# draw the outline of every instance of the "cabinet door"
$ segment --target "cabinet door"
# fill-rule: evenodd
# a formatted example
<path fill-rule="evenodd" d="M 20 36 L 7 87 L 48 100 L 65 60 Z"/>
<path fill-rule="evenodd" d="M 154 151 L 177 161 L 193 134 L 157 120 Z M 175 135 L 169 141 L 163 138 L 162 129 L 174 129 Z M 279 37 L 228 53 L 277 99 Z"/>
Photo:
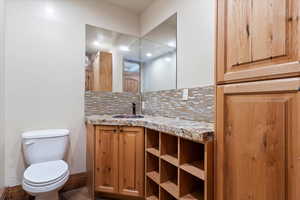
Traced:
<path fill-rule="evenodd" d="M 118 191 L 118 134 L 117 127 L 113 126 L 97 126 L 96 129 L 95 155 L 95 190 L 97 191 L 104 192 L 117 193 Z"/>
<path fill-rule="evenodd" d="M 217 47 L 217 79 L 218 83 L 231 82 L 239 82 L 251 80 L 259 80 L 280 77 L 288 77 L 300 75 L 300 36 L 300 23 L 299 19 L 300 15 L 300 0 L 218 0 Z"/>
<path fill-rule="evenodd" d="M 145 177 L 144 170 L 144 128 L 128 127 L 121 127 L 120 130 L 119 155 L 120 160 L 119 167 L 119 192 L 124 195 L 137 196 L 144 196 L 144 175 Z"/>
<path fill-rule="evenodd" d="M 243 200 L 247 199 L 256 200 L 296 200 L 300 199 L 300 126 L 300 92 L 298 91 L 300 86 L 300 78 L 293 78 L 284 80 L 268 81 L 222 86 L 218 87 L 217 92 L 217 180 L 216 189 L 217 187 L 217 200 Z"/>

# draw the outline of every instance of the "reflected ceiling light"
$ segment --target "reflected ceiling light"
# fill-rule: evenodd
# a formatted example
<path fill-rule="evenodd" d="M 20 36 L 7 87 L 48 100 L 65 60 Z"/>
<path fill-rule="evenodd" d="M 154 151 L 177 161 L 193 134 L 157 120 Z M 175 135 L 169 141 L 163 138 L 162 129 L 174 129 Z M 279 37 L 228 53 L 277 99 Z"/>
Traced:
<path fill-rule="evenodd" d="M 98 41 L 94 41 L 93 44 L 98 47 L 100 47 L 100 43 Z"/>
<path fill-rule="evenodd" d="M 168 43 L 168 46 L 171 47 L 176 47 L 176 42 L 172 41 Z"/>
<path fill-rule="evenodd" d="M 45 7 L 45 13 L 49 16 L 53 16 L 54 15 L 54 11 L 53 7 L 52 7 L 48 5 Z"/>
<path fill-rule="evenodd" d="M 146 56 L 148 57 L 152 57 L 152 53 L 147 53 Z"/>
<path fill-rule="evenodd" d="M 130 50 L 128 46 L 121 46 L 118 48 L 122 51 L 124 51 L 129 52 Z"/>
<path fill-rule="evenodd" d="M 170 62 L 173 60 L 169 57 L 167 57 L 166 56 L 165 61 Z"/>

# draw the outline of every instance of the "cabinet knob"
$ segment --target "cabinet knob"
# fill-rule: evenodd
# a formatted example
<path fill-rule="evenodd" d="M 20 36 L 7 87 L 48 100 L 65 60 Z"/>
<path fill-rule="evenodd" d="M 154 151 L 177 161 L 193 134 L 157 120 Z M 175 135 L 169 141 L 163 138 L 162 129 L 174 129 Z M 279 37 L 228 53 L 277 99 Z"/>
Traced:
<path fill-rule="evenodd" d="M 120 132 L 123 132 L 123 129 L 120 129 Z"/>
<path fill-rule="evenodd" d="M 115 129 L 112 131 L 115 133 L 118 131 Z"/>

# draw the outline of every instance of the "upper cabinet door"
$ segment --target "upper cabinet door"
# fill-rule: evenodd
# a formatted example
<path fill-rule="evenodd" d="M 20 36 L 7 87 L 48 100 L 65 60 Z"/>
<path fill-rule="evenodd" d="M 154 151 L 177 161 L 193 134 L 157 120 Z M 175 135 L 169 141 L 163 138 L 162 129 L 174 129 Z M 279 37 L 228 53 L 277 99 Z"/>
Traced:
<path fill-rule="evenodd" d="M 144 129 L 136 127 L 120 127 L 120 131 L 119 154 L 119 193 L 125 195 L 143 197 L 144 193 L 144 175 L 145 177 L 144 170 Z"/>
<path fill-rule="evenodd" d="M 217 196 L 216 200 L 243 200 L 247 199 L 256 200 L 296 200 L 300 199 L 300 133 L 300 93 L 298 90 L 300 86 L 300 78 L 291 78 L 278 80 L 236 84 L 224 86 L 219 86 L 217 90 L 217 155 L 217 183 L 216 188 L 217 192 Z"/>
<path fill-rule="evenodd" d="M 217 83 L 240 82 L 254 80 L 258 80 L 283 77 L 288 77 L 300 75 L 300 0 L 218 0 L 217 46 Z"/>
<path fill-rule="evenodd" d="M 95 190 L 103 192 L 118 193 L 118 131 L 116 126 L 96 126 L 95 149 Z"/>

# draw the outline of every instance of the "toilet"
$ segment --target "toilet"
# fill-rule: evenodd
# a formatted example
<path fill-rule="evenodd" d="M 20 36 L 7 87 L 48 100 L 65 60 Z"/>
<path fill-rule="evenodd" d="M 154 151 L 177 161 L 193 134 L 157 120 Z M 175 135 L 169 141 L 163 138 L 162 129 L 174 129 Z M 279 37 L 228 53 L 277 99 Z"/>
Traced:
<path fill-rule="evenodd" d="M 63 160 L 65 155 L 68 148 L 69 140 L 69 130 L 63 129 L 53 129 L 49 130 L 42 130 L 32 131 L 26 132 L 22 134 L 22 141 L 23 149 L 25 160 L 29 167 L 25 171 L 23 177 L 22 186 L 25 191 L 29 194 L 35 197 L 36 200 L 58 200 L 59 198 L 58 192 L 64 185 L 67 181 L 70 175 L 69 168 L 68 164 Z"/>

